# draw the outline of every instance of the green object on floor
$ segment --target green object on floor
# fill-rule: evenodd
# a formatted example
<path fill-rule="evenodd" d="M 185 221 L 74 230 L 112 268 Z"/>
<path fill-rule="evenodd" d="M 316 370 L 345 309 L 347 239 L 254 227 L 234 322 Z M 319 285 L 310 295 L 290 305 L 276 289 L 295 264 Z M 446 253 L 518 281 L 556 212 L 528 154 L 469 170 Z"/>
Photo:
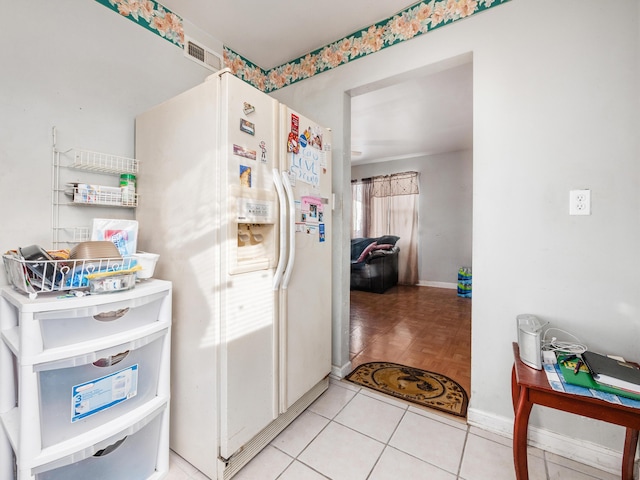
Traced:
<path fill-rule="evenodd" d="M 470 267 L 461 267 L 458 272 L 458 281 L 457 286 L 458 296 L 468 298 L 472 298 L 472 273 Z"/>

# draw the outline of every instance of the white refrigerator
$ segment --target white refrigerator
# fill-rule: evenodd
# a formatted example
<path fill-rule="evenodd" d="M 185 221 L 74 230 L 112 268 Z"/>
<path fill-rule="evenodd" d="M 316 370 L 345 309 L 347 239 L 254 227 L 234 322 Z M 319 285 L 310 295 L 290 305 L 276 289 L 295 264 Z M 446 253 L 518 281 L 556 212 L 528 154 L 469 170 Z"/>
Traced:
<path fill-rule="evenodd" d="M 331 366 L 331 132 L 290 109 L 226 71 L 136 117 L 136 157 L 140 164 L 137 183 L 140 250 L 161 254 L 154 276 L 174 282 L 171 385 L 171 448 L 212 479 L 230 478 L 326 389 Z"/>

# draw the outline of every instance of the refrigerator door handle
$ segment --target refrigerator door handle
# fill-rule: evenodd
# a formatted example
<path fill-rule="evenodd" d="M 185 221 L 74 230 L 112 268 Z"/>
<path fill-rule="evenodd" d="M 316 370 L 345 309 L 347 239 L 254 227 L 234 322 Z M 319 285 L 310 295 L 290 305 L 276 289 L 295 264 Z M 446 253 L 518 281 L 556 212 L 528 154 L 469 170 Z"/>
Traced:
<path fill-rule="evenodd" d="M 287 290 L 295 261 L 295 205 L 292 187 L 289 179 L 288 172 L 282 172 L 282 179 L 288 202 L 289 243 L 288 248 L 289 252 L 288 259 L 282 283 L 282 288 Z"/>
<path fill-rule="evenodd" d="M 273 179 L 280 205 L 279 213 L 280 217 L 279 228 L 279 254 L 277 267 L 274 276 L 273 290 L 278 290 L 282 279 L 285 268 L 286 260 L 286 223 L 287 213 L 286 206 L 287 204 L 283 184 L 278 169 L 273 169 Z"/>

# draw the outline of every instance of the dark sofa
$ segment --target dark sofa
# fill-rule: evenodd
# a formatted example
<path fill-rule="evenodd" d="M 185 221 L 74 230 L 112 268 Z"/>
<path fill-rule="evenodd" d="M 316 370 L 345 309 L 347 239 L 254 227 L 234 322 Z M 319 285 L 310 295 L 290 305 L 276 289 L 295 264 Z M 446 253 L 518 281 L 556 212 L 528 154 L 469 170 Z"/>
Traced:
<path fill-rule="evenodd" d="M 395 245 L 399 237 L 390 235 L 373 238 L 359 238 L 351 240 L 351 278 L 350 283 L 351 289 L 367 291 L 377 293 L 383 293 L 398 283 L 398 265 L 399 247 Z"/>

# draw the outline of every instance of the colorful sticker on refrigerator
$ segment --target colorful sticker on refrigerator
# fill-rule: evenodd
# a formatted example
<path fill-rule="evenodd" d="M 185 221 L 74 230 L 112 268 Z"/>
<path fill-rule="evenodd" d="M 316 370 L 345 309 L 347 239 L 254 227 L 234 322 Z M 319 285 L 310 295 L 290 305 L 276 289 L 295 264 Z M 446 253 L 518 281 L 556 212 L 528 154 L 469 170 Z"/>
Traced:
<path fill-rule="evenodd" d="M 250 150 L 245 147 L 234 144 L 233 147 L 233 153 L 236 155 L 253 160 L 256 160 L 257 155 L 255 150 Z"/>
<path fill-rule="evenodd" d="M 240 165 L 240 173 L 239 171 L 240 184 L 241 186 L 250 187 L 251 187 L 251 167 Z"/>
<path fill-rule="evenodd" d="M 72 387 L 72 412 L 71 421 L 72 423 L 123 402 L 133 397 L 137 394 L 138 371 L 138 363 L 122 370 L 113 373 Z"/>
<path fill-rule="evenodd" d="M 309 146 L 322 150 L 323 150 L 323 144 L 322 127 L 316 126 L 312 127 L 307 127 L 301 136 L 301 139 L 303 136 L 306 142 Z"/>
<path fill-rule="evenodd" d="M 251 135 L 255 135 L 255 125 L 252 123 L 244 119 L 240 119 L 240 130 L 246 133 Z"/>
<path fill-rule="evenodd" d="M 319 227 L 319 242 L 325 242 L 325 225 L 324 223 L 320 223 L 318 227 Z"/>
<path fill-rule="evenodd" d="M 287 145 L 287 152 L 297 154 L 299 151 L 299 144 L 297 136 L 294 132 L 290 132 L 288 136 Z"/>
<path fill-rule="evenodd" d="M 291 114 L 291 124 L 290 133 L 288 134 L 287 147 L 287 151 L 290 153 L 299 153 L 299 118 L 296 114 Z"/>
<path fill-rule="evenodd" d="M 259 144 L 259 146 L 261 150 L 261 161 L 262 163 L 266 163 L 268 162 L 267 157 L 267 150 L 265 141 L 261 141 Z"/>
<path fill-rule="evenodd" d="M 243 111 L 245 115 L 248 115 L 254 112 L 255 112 L 255 107 L 247 102 L 244 102 L 243 105 Z"/>

